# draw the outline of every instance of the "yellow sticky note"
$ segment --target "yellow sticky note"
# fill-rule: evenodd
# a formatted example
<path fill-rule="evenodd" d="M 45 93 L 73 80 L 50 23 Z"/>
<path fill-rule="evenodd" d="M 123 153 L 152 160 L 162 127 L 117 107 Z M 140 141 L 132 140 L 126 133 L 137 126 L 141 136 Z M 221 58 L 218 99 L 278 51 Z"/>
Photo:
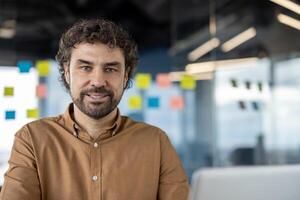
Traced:
<path fill-rule="evenodd" d="M 193 76 L 187 75 L 183 75 L 181 80 L 180 82 L 180 86 L 182 89 L 191 90 L 195 89 L 196 87 L 196 81 Z"/>
<path fill-rule="evenodd" d="M 49 75 L 50 71 L 50 62 L 47 60 L 39 60 L 41 61 L 37 61 L 36 66 L 38 72 L 40 77 L 45 77 Z"/>
<path fill-rule="evenodd" d="M 142 100 L 141 96 L 132 96 L 130 97 L 129 98 L 129 102 L 128 100 L 129 105 L 129 109 L 136 110 L 141 110 L 142 108 Z"/>
<path fill-rule="evenodd" d="M 138 89 L 146 89 L 150 87 L 151 81 L 151 74 L 145 73 L 140 73 L 136 75 L 135 79 L 136 81 L 136 85 Z"/>
<path fill-rule="evenodd" d="M 4 96 L 14 96 L 14 87 L 4 87 Z"/>
<path fill-rule="evenodd" d="M 39 118 L 39 110 L 37 109 L 27 109 L 27 118 Z"/>

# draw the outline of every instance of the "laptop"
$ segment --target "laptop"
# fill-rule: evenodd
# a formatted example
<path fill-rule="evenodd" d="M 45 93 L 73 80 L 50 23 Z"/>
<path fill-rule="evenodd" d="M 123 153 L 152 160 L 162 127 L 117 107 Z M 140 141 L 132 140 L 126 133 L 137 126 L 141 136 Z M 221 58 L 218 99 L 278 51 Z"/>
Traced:
<path fill-rule="evenodd" d="M 283 166 L 276 166 L 242 167 L 220 168 L 216 168 L 200 169 L 193 174 L 189 200 L 300 200 L 300 165 L 287 165 Z"/>

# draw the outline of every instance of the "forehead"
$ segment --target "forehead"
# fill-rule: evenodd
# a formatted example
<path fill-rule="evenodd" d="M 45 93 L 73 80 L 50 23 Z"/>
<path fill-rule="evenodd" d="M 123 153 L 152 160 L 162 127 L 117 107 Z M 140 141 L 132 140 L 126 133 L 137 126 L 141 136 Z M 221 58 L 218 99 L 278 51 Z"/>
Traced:
<path fill-rule="evenodd" d="M 112 48 L 105 44 L 99 42 L 95 43 L 91 43 L 83 42 L 85 43 L 80 43 L 75 45 L 71 52 L 71 60 L 75 59 L 76 60 L 82 58 L 87 59 L 92 61 L 96 60 L 101 61 L 109 60 L 111 61 L 113 60 L 118 61 L 124 63 L 125 61 L 124 54 L 122 50 L 123 49 L 117 48 L 119 47 Z"/>

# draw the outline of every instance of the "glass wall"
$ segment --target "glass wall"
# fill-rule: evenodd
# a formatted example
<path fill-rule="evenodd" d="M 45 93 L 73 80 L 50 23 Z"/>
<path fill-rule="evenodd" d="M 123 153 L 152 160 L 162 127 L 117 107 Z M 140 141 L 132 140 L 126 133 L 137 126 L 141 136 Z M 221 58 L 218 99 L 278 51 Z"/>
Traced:
<path fill-rule="evenodd" d="M 300 116 L 300 59 L 299 58 L 288 58 L 290 59 L 281 60 L 275 63 L 274 64 L 275 83 L 274 87 L 273 96 L 273 106 L 274 110 L 273 121 L 273 127 L 274 135 L 273 140 L 276 145 L 276 161 L 280 164 L 284 164 L 286 163 L 291 164 L 296 163 L 300 163 L 300 124 L 299 122 Z"/>

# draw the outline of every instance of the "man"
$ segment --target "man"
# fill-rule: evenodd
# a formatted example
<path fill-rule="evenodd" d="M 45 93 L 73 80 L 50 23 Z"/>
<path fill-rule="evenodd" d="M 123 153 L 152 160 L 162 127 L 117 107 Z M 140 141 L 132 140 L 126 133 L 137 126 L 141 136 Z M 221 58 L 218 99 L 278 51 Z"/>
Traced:
<path fill-rule="evenodd" d="M 41 119 L 27 124 L 17 132 L 9 163 L 9 168 L 5 176 L 5 180 L 0 197 L 1 200 L 124 200 L 187 200 L 188 184 L 184 171 L 176 153 L 165 133 L 158 128 L 142 123 L 134 121 L 121 115 L 117 107 L 125 88 L 129 86 L 132 75 L 137 63 L 137 48 L 135 43 L 122 28 L 109 21 L 96 19 L 78 22 L 63 34 L 59 45 L 59 49 L 56 57 L 60 67 L 61 78 L 71 96 L 73 101 L 64 114 L 54 117 Z"/>

